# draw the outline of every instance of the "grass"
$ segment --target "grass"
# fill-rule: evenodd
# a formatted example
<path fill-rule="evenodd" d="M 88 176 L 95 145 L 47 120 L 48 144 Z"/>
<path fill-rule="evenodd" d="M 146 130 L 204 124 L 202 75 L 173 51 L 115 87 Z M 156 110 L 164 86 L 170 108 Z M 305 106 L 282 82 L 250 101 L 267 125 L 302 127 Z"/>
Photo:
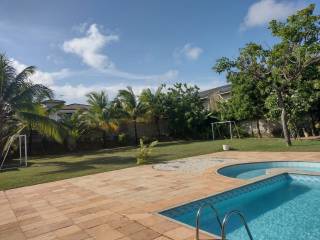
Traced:
<path fill-rule="evenodd" d="M 132 148 L 109 151 L 111 150 L 102 150 L 91 152 L 86 152 L 53 156 L 49 156 L 35 157 L 29 160 L 29 167 L 3 171 L 0 172 L 0 190 L 8 189 L 69 178 L 119 169 L 136 166 L 136 149 Z M 169 142 L 160 143 L 153 151 L 152 158 L 153 163 L 210 153 L 221 151 L 221 144 L 230 144 L 235 150 L 244 151 L 320 151 L 320 141 L 294 141 L 292 147 L 287 147 L 284 143 L 282 139 L 249 139 L 220 140 L 216 141 L 191 141 Z"/>

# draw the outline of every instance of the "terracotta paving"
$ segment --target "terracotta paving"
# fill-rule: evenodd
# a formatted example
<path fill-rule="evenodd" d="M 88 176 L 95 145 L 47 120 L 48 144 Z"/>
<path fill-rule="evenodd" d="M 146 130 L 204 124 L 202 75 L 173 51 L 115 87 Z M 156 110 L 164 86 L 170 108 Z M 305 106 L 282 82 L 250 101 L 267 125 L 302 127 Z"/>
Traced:
<path fill-rule="evenodd" d="M 65 240 L 87 240 L 91 239 L 116 240 L 189 240 L 194 239 L 194 229 L 185 226 L 171 221 L 156 214 L 161 210 L 235 187 L 246 182 L 243 180 L 227 178 L 215 173 L 214 168 L 202 173 L 196 173 L 184 174 L 180 172 L 155 170 L 150 166 L 137 167 L 92 175 L 4 191 L 0 192 L 0 240 L 23 240 L 27 239 L 40 240 L 49 240 L 54 239 Z M 269 153 L 247 152 L 222 152 L 209 155 L 219 158 L 234 158 L 233 162 L 271 160 L 301 160 L 320 161 L 320 153 Z M 210 239 L 210 237 L 203 234 L 201 239 Z"/>

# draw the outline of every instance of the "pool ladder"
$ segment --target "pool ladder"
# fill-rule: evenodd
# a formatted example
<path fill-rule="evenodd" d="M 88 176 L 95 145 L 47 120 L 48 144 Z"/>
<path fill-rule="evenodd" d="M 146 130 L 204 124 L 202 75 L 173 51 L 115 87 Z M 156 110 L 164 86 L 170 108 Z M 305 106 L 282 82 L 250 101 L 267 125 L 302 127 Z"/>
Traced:
<path fill-rule="evenodd" d="M 250 230 L 248 226 L 244 216 L 241 212 L 237 210 L 233 210 L 227 213 L 224 218 L 222 222 L 221 221 L 217 210 L 213 205 L 209 203 L 206 203 L 199 207 L 196 218 L 196 240 L 200 240 L 199 234 L 200 228 L 200 220 L 202 209 L 206 207 L 210 207 L 210 208 L 215 215 L 218 223 L 221 230 L 221 240 L 227 240 L 226 237 L 226 227 L 229 222 L 230 218 L 234 215 L 238 215 L 239 216 L 241 221 L 245 228 L 247 233 L 250 240 L 253 240 L 253 238 Z"/>

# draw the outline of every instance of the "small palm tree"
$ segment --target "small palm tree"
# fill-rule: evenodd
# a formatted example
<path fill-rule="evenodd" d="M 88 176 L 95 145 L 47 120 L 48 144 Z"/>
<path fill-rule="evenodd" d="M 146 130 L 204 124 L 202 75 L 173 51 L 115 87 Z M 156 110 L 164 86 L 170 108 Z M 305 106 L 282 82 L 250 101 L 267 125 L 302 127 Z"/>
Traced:
<path fill-rule="evenodd" d="M 107 139 L 107 134 L 114 132 L 118 129 L 118 123 L 113 115 L 111 102 L 108 99 L 107 94 L 103 91 L 99 92 L 92 92 L 87 95 L 88 99 L 87 101 L 90 106 L 88 111 L 84 113 L 84 118 L 86 122 L 89 127 L 101 130 L 103 135 L 103 146 L 106 147 Z"/>
<path fill-rule="evenodd" d="M 54 120 L 46 116 L 44 107 L 40 104 L 43 99 L 53 98 L 53 91 L 41 84 L 33 84 L 29 79 L 31 75 L 35 72 L 35 67 L 31 66 L 26 68 L 18 74 L 11 62 L 4 54 L 0 54 L 0 127 L 0 150 L 4 151 L 8 146 L 9 139 L 16 136 L 29 129 L 34 129 L 39 133 L 55 140 L 61 143 L 63 139 L 64 132 L 60 124 Z"/>
<path fill-rule="evenodd" d="M 138 143 L 137 122 L 137 118 L 141 116 L 145 113 L 144 105 L 140 102 L 138 98 L 133 91 L 132 87 L 128 86 L 127 89 L 121 90 L 120 89 L 116 101 L 118 101 L 125 115 L 133 121 L 134 127 L 135 141 L 137 145 Z"/>
<path fill-rule="evenodd" d="M 156 125 L 157 129 L 158 137 L 159 139 L 161 137 L 160 124 L 160 119 L 164 116 L 163 101 L 162 103 L 163 97 L 163 95 L 162 90 L 164 86 L 165 85 L 161 85 L 154 93 L 148 88 L 143 90 L 139 98 L 140 98 L 140 102 L 145 106 L 146 112 L 153 120 Z"/>

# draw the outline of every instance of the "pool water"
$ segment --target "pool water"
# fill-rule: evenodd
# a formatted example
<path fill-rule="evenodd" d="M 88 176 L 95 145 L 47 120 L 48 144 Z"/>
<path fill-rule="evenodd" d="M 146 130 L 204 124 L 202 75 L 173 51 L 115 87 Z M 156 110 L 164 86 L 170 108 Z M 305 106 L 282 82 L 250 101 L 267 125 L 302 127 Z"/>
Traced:
<path fill-rule="evenodd" d="M 222 175 L 234 178 L 247 179 L 265 175 L 269 169 L 282 168 L 288 168 L 292 169 L 305 171 L 320 172 L 320 163 L 312 162 L 285 161 L 279 161 L 275 162 L 264 162 L 252 163 L 238 164 L 225 167 L 218 170 L 218 173 Z"/>
<path fill-rule="evenodd" d="M 283 240 L 300 239 L 316 240 L 320 239 L 320 177 L 294 174 L 282 174 L 243 187 L 220 194 L 171 209 L 159 213 L 188 225 L 195 226 L 196 213 L 199 207 L 205 202 L 211 203 L 217 208 L 221 219 L 230 210 L 238 210 L 243 213 L 247 221 L 254 240 L 262 240 L 279 239 Z M 212 213 L 209 208 L 204 208 L 201 215 L 200 224 L 201 229 L 220 236 L 220 230 L 215 217 Z M 234 240 L 249 239 L 237 216 L 233 216 L 227 228 L 227 240 Z"/>

